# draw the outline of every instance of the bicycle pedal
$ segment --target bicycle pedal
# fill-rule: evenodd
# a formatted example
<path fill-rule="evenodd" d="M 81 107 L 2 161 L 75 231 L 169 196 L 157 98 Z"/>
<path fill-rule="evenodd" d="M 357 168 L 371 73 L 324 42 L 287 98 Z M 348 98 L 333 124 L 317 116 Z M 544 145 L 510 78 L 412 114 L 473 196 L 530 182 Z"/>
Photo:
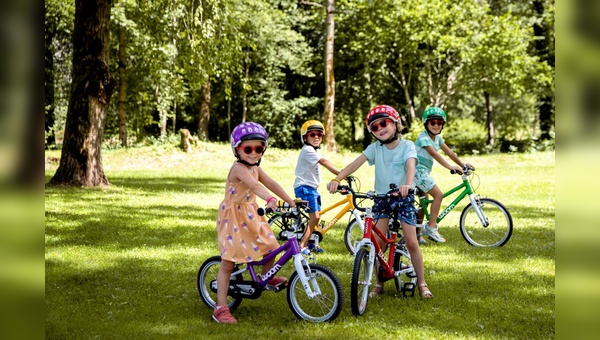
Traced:
<path fill-rule="evenodd" d="M 414 283 L 410 282 L 405 282 L 402 289 L 402 293 L 404 297 L 413 297 L 415 296 L 415 292 L 416 286 Z"/>
<path fill-rule="evenodd" d="M 288 287 L 288 283 L 287 281 L 285 282 L 280 284 L 276 286 L 274 286 L 267 284 L 264 289 L 268 291 L 279 292 L 283 290 Z"/>

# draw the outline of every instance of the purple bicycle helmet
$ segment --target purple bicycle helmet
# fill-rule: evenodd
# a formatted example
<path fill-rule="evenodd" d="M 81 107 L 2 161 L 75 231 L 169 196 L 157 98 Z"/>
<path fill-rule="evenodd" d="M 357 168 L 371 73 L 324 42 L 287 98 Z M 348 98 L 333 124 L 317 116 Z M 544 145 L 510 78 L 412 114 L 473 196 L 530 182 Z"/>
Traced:
<path fill-rule="evenodd" d="M 242 141 L 249 140 L 262 140 L 265 144 L 265 148 L 268 147 L 268 135 L 264 127 L 257 123 L 253 122 L 244 122 L 237 125 L 233 130 L 230 138 L 232 150 L 234 156 L 239 157 L 236 151 L 236 147 L 239 146 Z"/>

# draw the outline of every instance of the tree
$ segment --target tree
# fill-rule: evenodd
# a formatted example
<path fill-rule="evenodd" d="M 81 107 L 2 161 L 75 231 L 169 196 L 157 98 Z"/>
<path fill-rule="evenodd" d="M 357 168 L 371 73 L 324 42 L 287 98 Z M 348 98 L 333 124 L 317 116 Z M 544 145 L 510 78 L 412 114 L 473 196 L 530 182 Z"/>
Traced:
<path fill-rule="evenodd" d="M 59 167 L 50 182 L 51 185 L 90 186 L 102 186 L 110 184 L 103 171 L 101 152 L 106 111 L 112 95 L 115 83 L 114 79 L 109 71 L 109 27 L 111 11 L 111 0 L 75 0 L 75 17 L 73 37 L 73 78 L 67 115 L 64 140 Z"/>

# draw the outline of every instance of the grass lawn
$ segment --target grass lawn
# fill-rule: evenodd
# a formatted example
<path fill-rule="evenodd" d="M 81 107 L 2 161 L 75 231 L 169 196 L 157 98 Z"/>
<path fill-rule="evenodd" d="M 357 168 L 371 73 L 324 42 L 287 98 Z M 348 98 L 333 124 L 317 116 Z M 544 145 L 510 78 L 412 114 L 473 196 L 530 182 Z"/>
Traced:
<path fill-rule="evenodd" d="M 204 260 L 218 253 L 216 242 L 216 208 L 223 197 L 225 178 L 234 159 L 227 143 L 199 143 L 191 153 L 183 153 L 171 145 L 103 151 L 104 170 L 112 185 L 107 188 L 75 188 L 47 187 L 45 191 L 45 326 L 47 338 L 203 338 L 313 338 L 317 339 L 466 338 L 554 338 L 555 331 L 555 152 L 462 157 L 477 168 L 474 186 L 479 194 L 497 199 L 510 209 L 515 229 L 509 244 L 495 250 L 470 247 L 460 236 L 458 221 L 465 200 L 443 220 L 439 230 L 448 241 L 443 245 L 430 242 L 422 247 L 425 261 L 426 279 L 435 298 L 426 300 L 399 297 L 392 282 L 387 282 L 385 295 L 377 299 L 370 299 L 366 314 L 360 317 L 352 316 L 349 299 L 352 258 L 345 249 L 342 238 L 346 220 L 339 222 L 325 237 L 321 245 L 327 251 L 319 256 L 318 262 L 332 269 L 342 282 L 346 302 L 339 317 L 331 323 L 315 324 L 297 320 L 288 307 L 285 293 L 265 292 L 259 300 L 245 300 L 234 313 L 239 325 L 225 326 L 211 322 L 211 310 L 202 303 L 196 288 L 196 273 Z M 291 194 L 296 160 L 299 150 L 280 150 L 268 149 L 261 166 Z M 460 180 L 436 164 L 433 175 L 443 191 L 457 185 Z M 322 151 L 339 169 L 357 157 L 357 153 L 330 153 Z M 373 168 L 365 165 L 356 174 L 361 181 L 362 192 L 373 188 Z M 46 182 L 50 179 L 58 165 L 59 151 L 46 151 Z M 340 196 L 327 194 L 322 183 L 323 205 L 335 202 Z M 324 183 L 331 177 L 322 167 Z M 290 264 L 283 273 L 289 277 L 292 268 Z"/>

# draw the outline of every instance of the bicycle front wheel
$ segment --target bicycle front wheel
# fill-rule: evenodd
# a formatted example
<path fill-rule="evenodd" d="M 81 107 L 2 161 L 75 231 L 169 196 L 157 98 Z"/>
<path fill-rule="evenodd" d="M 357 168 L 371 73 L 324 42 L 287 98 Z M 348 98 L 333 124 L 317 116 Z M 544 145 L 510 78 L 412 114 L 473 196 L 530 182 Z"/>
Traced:
<path fill-rule="evenodd" d="M 344 233 L 344 242 L 347 249 L 353 256 L 355 252 L 353 246 L 359 241 L 363 239 L 363 230 L 357 220 L 354 217 L 349 223 Z"/>
<path fill-rule="evenodd" d="M 467 205 L 463 211 L 460 218 L 460 228 L 462 236 L 469 244 L 479 247 L 498 247 L 502 246 L 508 242 L 512 234 L 513 228 L 513 222 L 509 210 L 499 202 L 493 199 L 487 198 L 478 198 L 476 207 L 471 204 Z M 488 226 L 486 226 L 482 223 L 477 213 L 476 209 L 481 211 Z"/>
<path fill-rule="evenodd" d="M 287 291 L 287 298 L 289 306 L 292 311 L 297 318 L 314 322 L 322 322 L 334 320 L 338 316 L 342 309 L 343 299 L 343 293 L 341 284 L 339 280 L 331 270 L 323 266 L 316 264 L 309 265 L 310 271 L 305 272 L 309 280 L 309 284 L 314 292 L 317 288 L 320 292 L 320 294 L 311 298 L 307 295 L 299 276 L 296 271 L 292 274 Z"/>
<path fill-rule="evenodd" d="M 199 293 L 202 300 L 208 307 L 213 308 L 217 305 L 217 278 L 221 265 L 221 256 L 213 256 L 205 261 L 201 266 L 198 273 L 197 284 Z M 242 297 L 233 297 L 229 295 L 227 297 L 227 306 L 232 310 L 238 307 L 242 301 Z M 236 275 L 234 279 L 242 282 L 242 275 Z"/>
<path fill-rule="evenodd" d="M 374 263 L 370 263 L 369 258 L 369 253 L 365 248 L 359 250 L 355 255 L 351 282 L 351 310 L 354 315 L 361 315 L 365 313 L 367 306 L 370 290 L 371 283 L 376 282 L 375 271 L 373 267 Z"/>

